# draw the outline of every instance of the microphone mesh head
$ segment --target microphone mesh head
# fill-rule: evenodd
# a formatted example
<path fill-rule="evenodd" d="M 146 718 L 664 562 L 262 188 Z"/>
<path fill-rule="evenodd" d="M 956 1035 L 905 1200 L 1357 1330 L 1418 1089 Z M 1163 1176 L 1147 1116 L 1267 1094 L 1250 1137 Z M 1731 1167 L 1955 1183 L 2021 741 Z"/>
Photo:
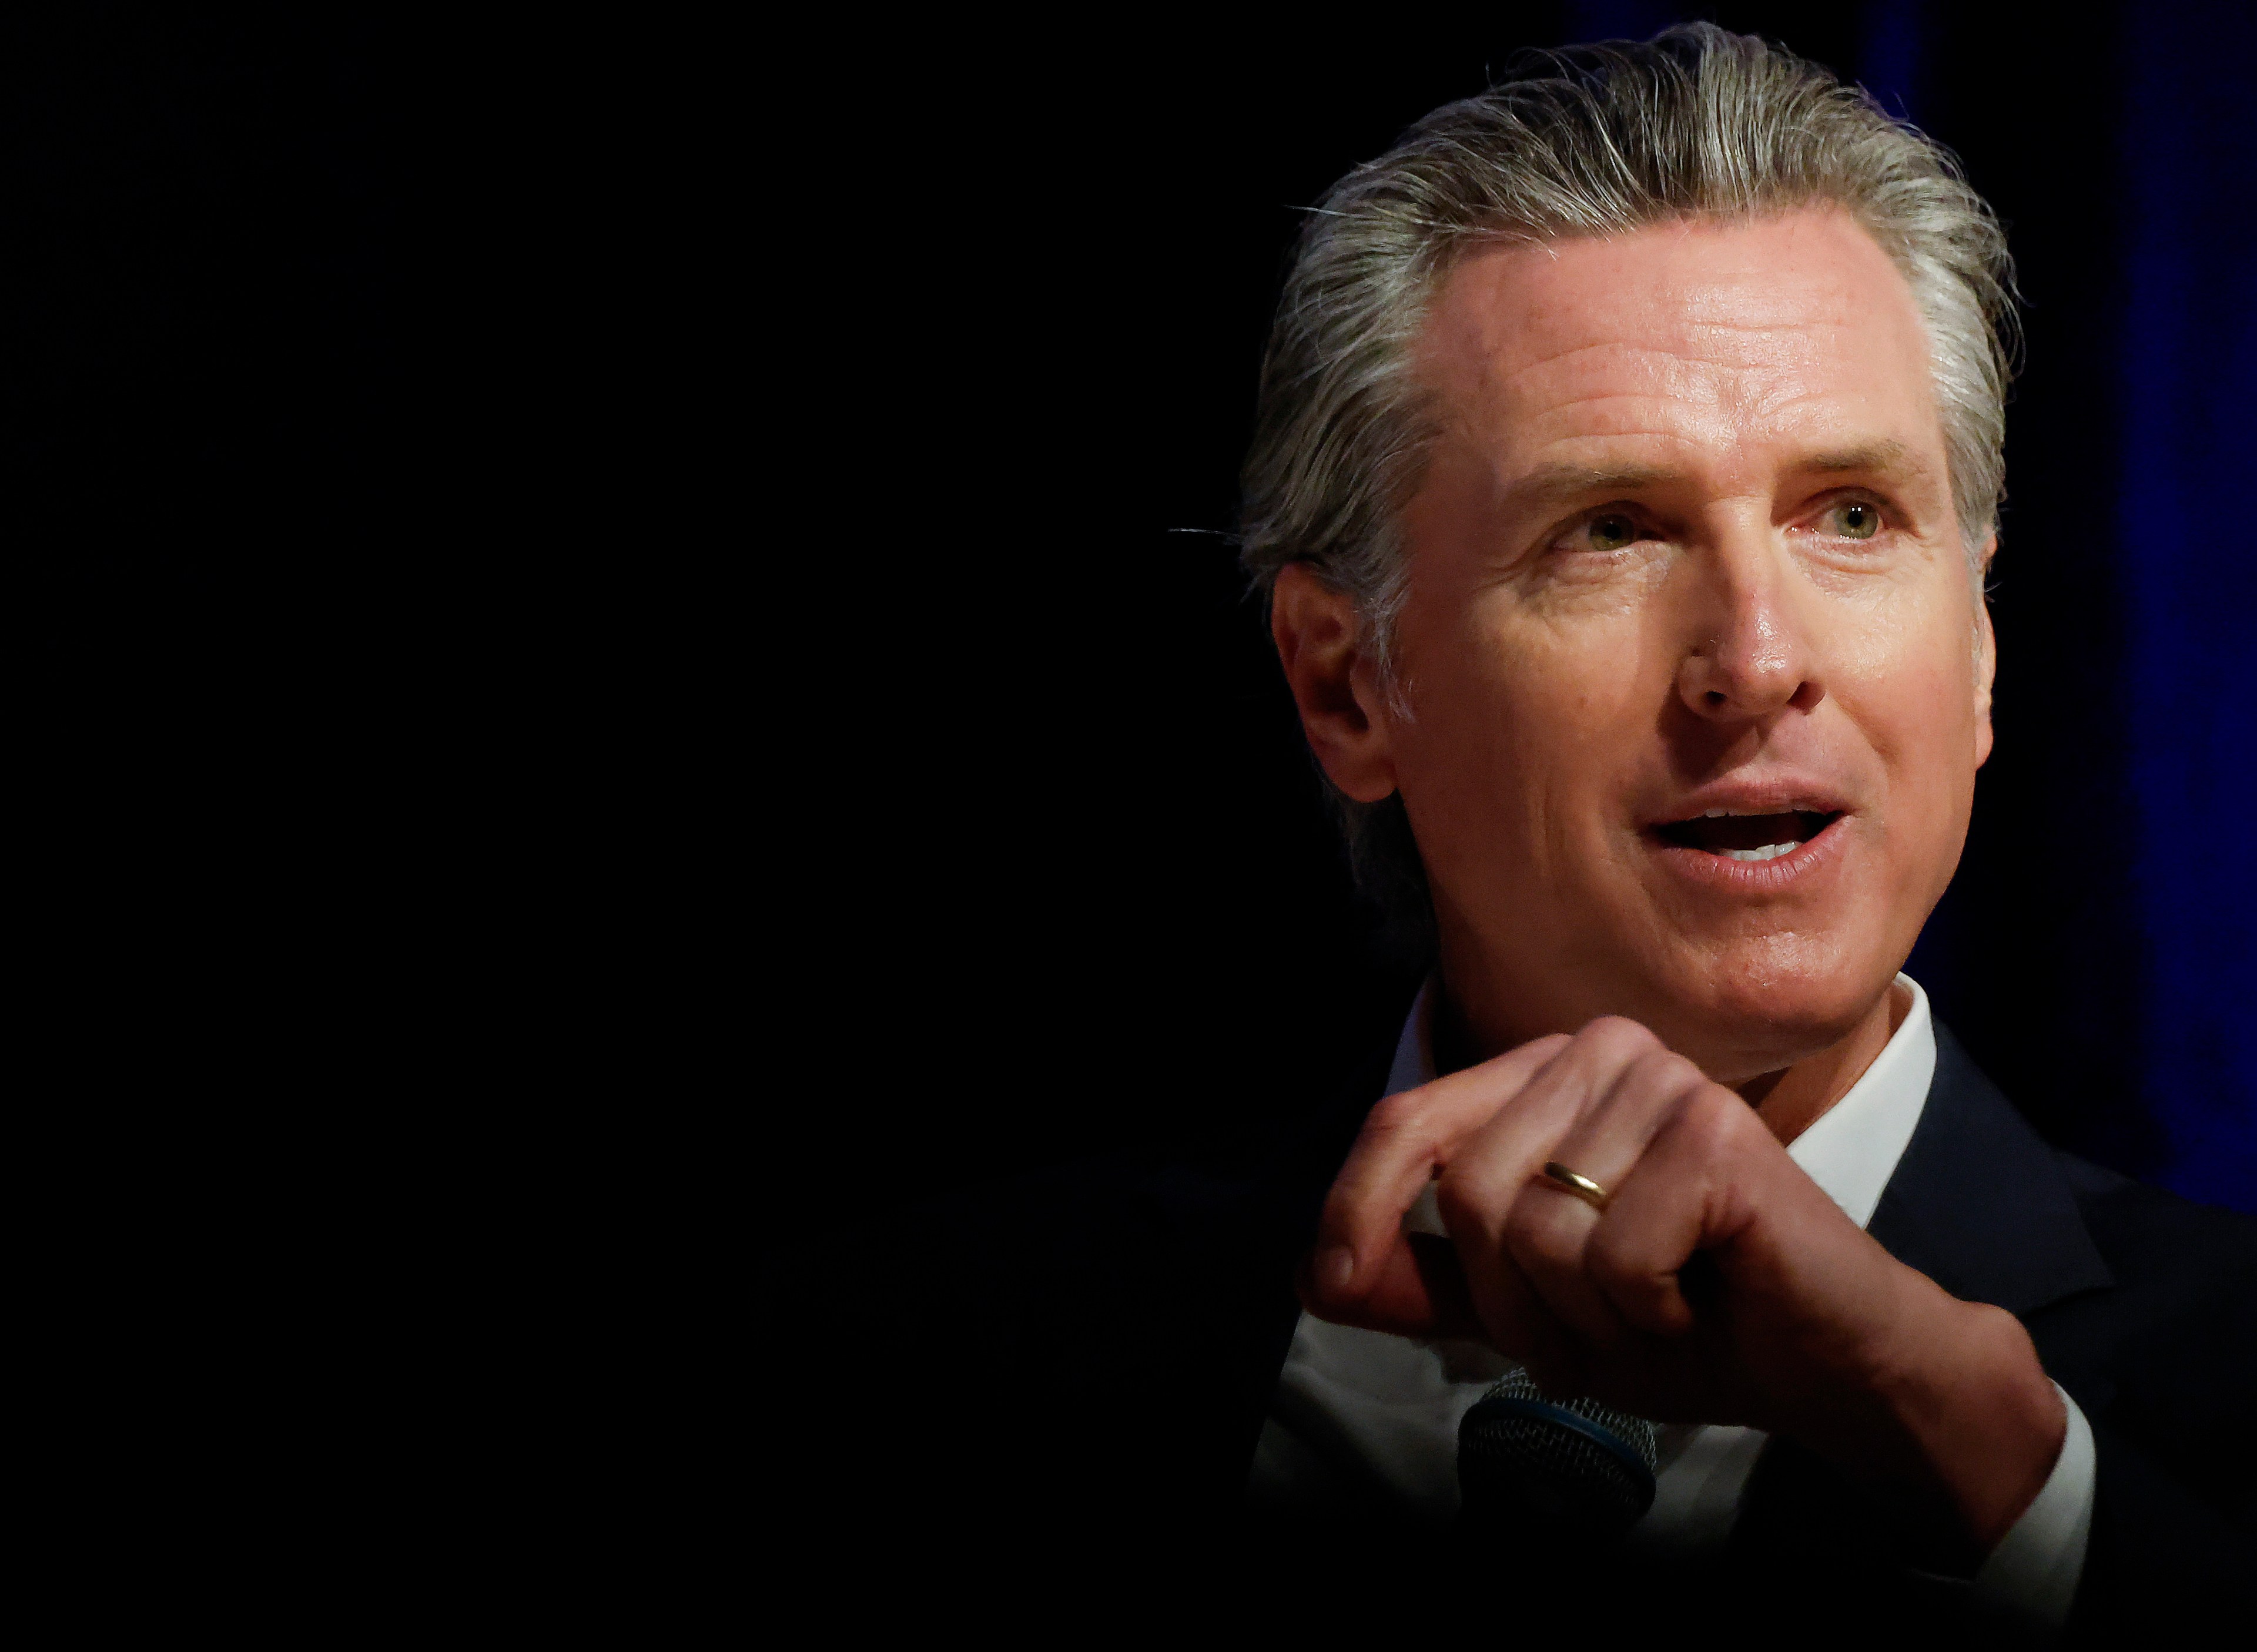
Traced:
<path fill-rule="evenodd" d="M 1461 1420 L 1459 1434 L 1458 1465 L 1464 1512 L 1472 1520 L 1530 1519 L 1591 1535 L 1618 1535 L 1641 1518 L 1654 1497 L 1659 1448 L 1654 1423 L 1588 1399 L 1555 1399 L 1544 1395 L 1526 1372 L 1516 1371 L 1492 1386 Z"/>

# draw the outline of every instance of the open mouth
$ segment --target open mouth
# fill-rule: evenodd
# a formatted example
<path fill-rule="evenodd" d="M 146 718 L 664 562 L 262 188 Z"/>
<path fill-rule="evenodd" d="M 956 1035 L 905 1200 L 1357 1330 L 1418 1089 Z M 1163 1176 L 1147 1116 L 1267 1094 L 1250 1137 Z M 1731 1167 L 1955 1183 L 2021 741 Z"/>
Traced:
<path fill-rule="evenodd" d="M 1841 812 L 1796 811 L 1756 814 L 1711 809 L 1699 816 L 1659 825 L 1655 831 L 1666 843 L 1743 862 L 1765 862 L 1789 853 L 1816 837 L 1840 816 Z"/>

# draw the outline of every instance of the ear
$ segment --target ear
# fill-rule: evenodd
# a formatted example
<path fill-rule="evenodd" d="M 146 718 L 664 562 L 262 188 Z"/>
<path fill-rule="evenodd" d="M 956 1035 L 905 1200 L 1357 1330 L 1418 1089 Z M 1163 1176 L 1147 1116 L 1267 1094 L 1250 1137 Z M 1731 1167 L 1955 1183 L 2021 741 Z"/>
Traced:
<path fill-rule="evenodd" d="M 1272 591 L 1270 631 L 1312 749 L 1333 784 L 1354 801 L 1374 803 L 1396 790 L 1391 731 L 1376 666 L 1361 649 L 1362 628 L 1351 598 L 1327 585 L 1305 566 L 1291 563 L 1280 571 Z"/>
<path fill-rule="evenodd" d="M 1992 705 L 1996 665 L 1995 636 L 1982 582 L 1999 547 L 1995 532 L 1991 534 L 1982 550 L 1974 596 L 1977 629 L 1976 670 L 1976 762 L 1978 768 L 1986 762 L 1994 745 Z"/>

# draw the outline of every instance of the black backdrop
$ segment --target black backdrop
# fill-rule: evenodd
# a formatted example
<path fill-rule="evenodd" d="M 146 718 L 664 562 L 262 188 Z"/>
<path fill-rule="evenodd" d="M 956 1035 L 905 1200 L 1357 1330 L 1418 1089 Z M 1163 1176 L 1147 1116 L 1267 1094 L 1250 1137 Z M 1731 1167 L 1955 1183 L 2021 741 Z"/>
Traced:
<path fill-rule="evenodd" d="M 882 1128 L 855 1158 L 905 1186 L 978 1175 L 1280 1105 L 1330 1070 L 1402 985 L 1368 943 L 1255 606 L 1244 600 L 1228 540 L 1259 349 L 1298 207 L 1434 103 L 1477 90 L 1518 46 L 1574 38 L 1563 11 L 1502 8 L 1462 29 L 1238 49 L 1132 37 L 1046 69 L 958 45 L 903 82 L 883 141 L 847 139 L 886 176 L 870 193 L 886 231 L 847 248 L 849 390 L 831 406 L 864 466 L 821 531 L 856 699 L 848 759 L 793 830 L 840 901 L 818 982 L 868 1018 L 841 1046 L 810 1051 L 826 1098 L 867 1097 Z M 2121 654 L 2110 533 L 2116 466 L 2116 124 L 2110 31 L 2023 34 L 1999 18 L 1952 14 L 1921 41 L 1917 114 L 1953 146 L 2009 224 L 2027 299 L 2027 363 L 2010 414 L 2009 508 L 1993 594 L 2001 656 L 1998 753 L 1984 774 L 1968 856 L 1912 967 L 1977 1055 L 2052 1135 L 2134 1171 L 2158 1172 L 2161 1141 L 2137 1102 L 2140 1033 L 2122 960 L 2138 950 L 2126 876 L 2093 866 L 2092 830 L 2119 806 L 2126 738 L 2120 698 L 2089 692 L 2096 665 Z M 1720 15 L 1854 74 L 1892 43 L 1850 8 L 1723 6 Z M 2034 118 L 2068 97 L 2087 115 L 2069 127 Z"/>
<path fill-rule="evenodd" d="M 660 1197 L 679 1183 L 766 1228 L 1087 1152 L 1227 1131 L 1298 1104 L 1388 1027 L 1411 983 L 1372 942 L 1228 539 L 1261 342 L 1298 209 L 1435 103 L 1475 91 L 1520 47 L 1652 27 L 1674 13 L 1636 5 L 1506 6 L 1346 38 L 1303 28 L 1257 45 L 1157 21 L 1085 37 L 978 26 L 782 41 L 589 32 L 467 42 L 346 21 L 310 28 L 92 12 L 68 36 L 11 46 L 8 453 L 44 544 L 96 573 L 65 677 L 115 714 L 96 741 L 120 801 L 96 823 L 124 889 L 102 969 L 152 999 L 221 988 L 197 1032 L 231 1061 L 285 1026 L 318 1093 L 383 1070 L 385 1097 L 635 1155 Z M 1981 1061 L 2053 1136 L 2137 1174 L 2181 1175 L 2152 1086 L 2138 981 L 2159 942 L 2110 845 L 2132 775 L 2126 571 L 2112 528 L 2123 488 L 2126 253 L 2141 185 L 2126 168 L 2130 11 L 2031 33 L 2002 8 L 1711 6 L 1876 87 L 1950 145 L 2007 221 L 2027 294 L 2027 364 L 2010 414 L 2008 505 L 1996 584 L 1999 733 L 1963 867 L 1912 966 Z M 2246 238 L 2246 188 L 2203 234 Z"/>

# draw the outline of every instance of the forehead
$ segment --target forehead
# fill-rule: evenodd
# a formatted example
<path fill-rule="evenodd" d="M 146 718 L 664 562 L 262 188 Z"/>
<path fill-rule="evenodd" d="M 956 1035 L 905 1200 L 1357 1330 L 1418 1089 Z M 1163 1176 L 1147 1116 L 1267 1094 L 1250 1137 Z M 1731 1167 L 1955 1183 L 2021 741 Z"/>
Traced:
<path fill-rule="evenodd" d="M 1486 248 L 1465 258 L 1447 277 L 1429 314 L 1419 346 L 1420 376 L 1441 393 L 1447 420 L 1499 457 L 1554 458 L 1578 446 L 1706 449 L 1713 458 L 1774 441 L 1800 443 L 1850 434 L 1885 434 L 1926 448 L 1939 441 L 1926 335 L 1905 279 L 1870 236 L 1838 208 L 1815 208 L 1751 222 L 1679 221 L 1616 236 Z"/>

